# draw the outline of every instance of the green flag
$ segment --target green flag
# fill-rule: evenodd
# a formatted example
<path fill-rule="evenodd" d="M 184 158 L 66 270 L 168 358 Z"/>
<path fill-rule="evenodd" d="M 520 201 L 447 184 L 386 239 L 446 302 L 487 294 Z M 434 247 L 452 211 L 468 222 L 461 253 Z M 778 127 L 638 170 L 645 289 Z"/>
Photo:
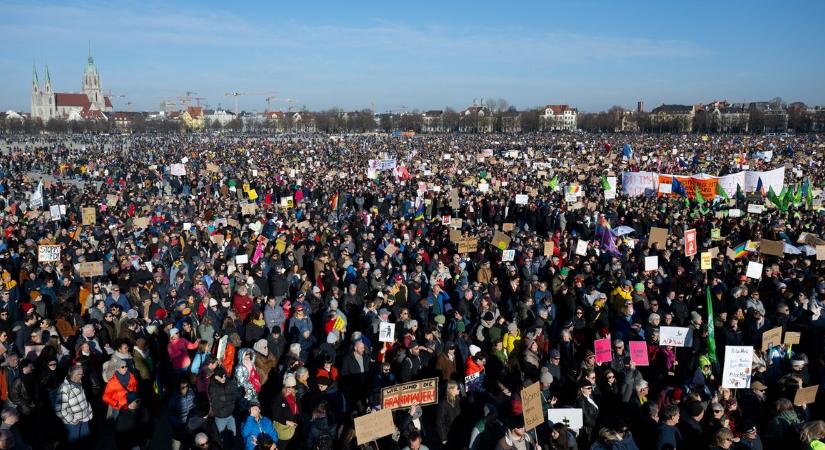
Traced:
<path fill-rule="evenodd" d="M 781 197 L 777 197 L 776 193 L 774 191 L 772 186 L 770 186 L 767 195 L 767 199 L 773 203 L 778 207 L 776 208 L 781 208 Z"/>
<path fill-rule="evenodd" d="M 706 286 L 707 310 L 708 343 L 708 357 L 712 363 L 716 363 L 718 361 L 716 351 L 714 318 L 713 305 L 711 294 L 708 286 Z"/>
<path fill-rule="evenodd" d="M 701 191 L 697 185 L 695 188 L 695 200 L 699 205 L 703 205 L 705 204 L 705 200 L 703 196 L 702 195 Z"/>
<path fill-rule="evenodd" d="M 809 185 L 807 190 L 806 199 L 808 208 L 812 208 L 813 202 L 812 185 Z"/>
<path fill-rule="evenodd" d="M 741 185 L 737 184 L 736 196 L 737 200 L 744 200 L 745 198 L 744 193 L 741 188 Z"/>
<path fill-rule="evenodd" d="M 720 183 L 717 182 L 716 187 L 716 195 L 720 196 L 724 200 L 729 200 L 729 196 Z"/>
<path fill-rule="evenodd" d="M 555 190 L 558 185 L 558 176 L 554 176 L 549 182 L 548 185 L 550 188 Z"/>
<path fill-rule="evenodd" d="M 793 202 L 795 207 L 799 207 L 802 203 L 802 190 L 799 184 L 797 184 L 796 187 L 793 199 Z"/>
<path fill-rule="evenodd" d="M 608 180 L 606 176 L 602 175 L 601 180 L 601 185 L 604 191 L 605 190 L 606 191 L 611 189 L 611 185 L 610 185 Z"/>

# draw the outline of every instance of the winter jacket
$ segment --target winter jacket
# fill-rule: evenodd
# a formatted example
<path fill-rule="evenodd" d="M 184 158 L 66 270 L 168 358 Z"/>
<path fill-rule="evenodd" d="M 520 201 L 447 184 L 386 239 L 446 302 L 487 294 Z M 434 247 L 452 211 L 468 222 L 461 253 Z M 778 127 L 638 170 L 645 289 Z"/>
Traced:
<path fill-rule="evenodd" d="M 224 418 L 232 416 L 237 402 L 241 396 L 241 392 L 237 385 L 229 381 L 223 383 L 213 380 L 209 383 L 208 394 L 212 415 L 219 418 Z"/>
<path fill-rule="evenodd" d="M 437 411 L 436 430 L 440 441 L 444 442 L 448 440 L 453 423 L 459 415 L 461 411 L 458 399 L 452 404 L 445 398 L 440 403 Z"/>
<path fill-rule="evenodd" d="M 198 345 L 196 342 L 190 342 L 183 337 L 179 337 L 175 340 L 170 340 L 167 346 L 167 350 L 173 369 L 177 371 L 181 371 L 185 370 L 190 366 L 191 362 L 188 351 L 197 349 Z"/>
<path fill-rule="evenodd" d="M 129 373 L 129 380 L 126 388 L 121 384 L 117 376 L 112 376 L 107 383 L 103 395 L 103 401 L 115 410 L 120 410 L 128 406 L 127 397 L 127 392 L 137 392 L 137 381 L 135 377 L 132 373 Z"/>
<path fill-rule="evenodd" d="M 58 390 L 57 404 L 55 410 L 58 417 L 66 424 L 76 425 L 81 423 L 90 421 L 93 417 L 93 412 L 91 406 L 87 400 L 82 384 L 72 382 L 67 378 L 60 386 Z"/>
<path fill-rule="evenodd" d="M 261 386 L 260 378 L 254 363 L 256 354 L 253 350 L 246 348 L 242 348 L 239 352 L 238 363 L 235 369 L 235 379 L 239 387 L 243 389 L 243 398 L 248 401 L 257 400 L 257 394 L 260 390 Z M 252 366 L 250 371 L 243 363 L 244 358 L 247 353 L 252 354 Z"/>
<path fill-rule="evenodd" d="M 257 420 L 249 415 L 243 423 L 241 430 L 242 436 L 247 450 L 254 450 L 257 445 L 253 442 L 253 438 L 256 438 L 262 434 L 267 434 L 276 444 L 278 441 L 278 436 L 272 421 L 268 418 L 263 416 Z"/>

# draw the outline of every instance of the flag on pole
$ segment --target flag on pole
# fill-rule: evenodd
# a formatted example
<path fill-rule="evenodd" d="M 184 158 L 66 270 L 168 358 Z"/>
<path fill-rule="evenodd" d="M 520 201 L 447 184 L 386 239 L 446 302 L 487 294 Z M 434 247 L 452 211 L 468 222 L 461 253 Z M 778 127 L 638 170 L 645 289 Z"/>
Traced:
<path fill-rule="evenodd" d="M 712 297 L 708 286 L 706 286 L 707 312 L 708 341 L 708 357 L 712 363 L 716 363 L 718 361 L 716 351 L 715 334 L 714 317 Z"/>
<path fill-rule="evenodd" d="M 551 189 L 555 190 L 559 183 L 558 176 L 556 175 L 549 181 L 548 185 Z"/>
<path fill-rule="evenodd" d="M 424 202 L 421 202 L 418 207 L 415 214 L 414 219 L 415 221 L 419 221 L 424 219 L 425 211 L 425 207 Z"/>
<path fill-rule="evenodd" d="M 698 205 L 704 205 L 706 201 L 702 195 L 701 191 L 697 185 L 695 188 L 695 201 L 696 201 Z"/>
<path fill-rule="evenodd" d="M 729 196 L 720 183 L 716 182 L 716 195 L 722 197 L 723 200 L 729 200 Z"/>
<path fill-rule="evenodd" d="M 760 176 L 758 179 L 757 187 L 756 185 L 756 191 L 764 198 L 766 194 L 765 193 L 762 180 Z"/>
<path fill-rule="evenodd" d="M 672 177 L 672 183 L 671 192 L 675 194 L 679 195 L 683 197 L 687 197 L 687 194 L 683 184 L 679 182 L 677 178 L 676 177 Z"/>
<path fill-rule="evenodd" d="M 330 207 L 332 210 L 336 210 L 340 207 L 339 200 L 339 194 L 336 190 L 331 197 L 330 202 Z"/>
<path fill-rule="evenodd" d="M 611 186 L 606 176 L 602 174 L 601 179 L 601 185 L 603 189 L 603 190 L 607 191 L 611 189 Z"/>

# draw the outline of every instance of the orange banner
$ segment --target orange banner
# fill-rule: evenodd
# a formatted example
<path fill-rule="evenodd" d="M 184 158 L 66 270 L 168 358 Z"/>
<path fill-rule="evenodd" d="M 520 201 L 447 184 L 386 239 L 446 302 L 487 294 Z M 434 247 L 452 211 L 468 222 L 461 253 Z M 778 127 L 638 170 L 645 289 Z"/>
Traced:
<path fill-rule="evenodd" d="M 712 199 L 716 194 L 716 189 L 717 179 L 713 178 L 709 179 L 703 179 L 688 177 L 676 176 L 675 178 L 683 185 L 687 195 L 690 199 L 694 199 L 695 195 L 695 191 L 697 186 L 705 200 Z M 672 175 L 658 175 L 659 184 L 672 184 Z M 665 194 L 658 192 L 659 197 L 666 195 L 673 197 L 677 196 L 677 193 Z"/>

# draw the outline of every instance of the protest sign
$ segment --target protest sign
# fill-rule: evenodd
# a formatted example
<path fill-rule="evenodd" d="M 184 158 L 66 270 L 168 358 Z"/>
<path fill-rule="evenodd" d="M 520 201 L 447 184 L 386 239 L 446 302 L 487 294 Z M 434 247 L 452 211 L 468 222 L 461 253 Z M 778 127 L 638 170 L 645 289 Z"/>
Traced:
<path fill-rule="evenodd" d="M 379 322 L 379 342 L 394 342 L 395 338 L 395 323 L 385 322 Z"/>
<path fill-rule="evenodd" d="M 502 232 L 496 231 L 491 242 L 493 246 L 501 250 L 507 249 L 510 245 L 511 239 L 508 235 Z"/>
<path fill-rule="evenodd" d="M 817 393 L 818 392 L 819 384 L 811 386 L 800 388 L 796 392 L 793 403 L 794 405 L 799 406 L 806 405 L 815 402 Z"/>
<path fill-rule="evenodd" d="M 228 341 L 229 335 L 225 335 L 220 338 L 218 344 L 217 350 L 217 354 L 216 356 L 218 360 L 223 360 L 223 359 L 225 355 L 225 351 L 228 345 Z"/>
<path fill-rule="evenodd" d="M 712 267 L 712 257 L 710 252 L 702 252 L 701 255 L 700 269 L 703 270 L 710 270 Z"/>
<path fill-rule="evenodd" d="M 82 214 L 82 225 L 87 226 L 96 224 L 96 209 L 92 207 L 84 207 L 81 212 Z"/>
<path fill-rule="evenodd" d="M 422 406 L 438 403 L 438 378 L 430 378 L 406 383 L 398 384 L 381 389 L 381 401 L 382 409 L 389 410 L 408 407 L 416 404 Z"/>
<path fill-rule="evenodd" d="M 749 388 L 752 374 L 753 346 L 725 346 L 724 366 L 723 370 L 722 387 L 736 389 Z"/>
<path fill-rule="evenodd" d="M 184 164 L 179 163 L 175 163 L 170 165 L 170 171 L 171 175 L 176 176 L 185 176 L 186 174 L 186 168 Z"/>
<path fill-rule="evenodd" d="M 517 194 L 515 197 L 515 203 L 518 205 L 526 205 L 528 204 L 529 196 L 526 194 Z"/>
<path fill-rule="evenodd" d="M 514 223 L 503 223 L 502 226 L 502 231 L 507 232 L 512 231 L 514 228 Z"/>
<path fill-rule="evenodd" d="M 779 326 L 763 332 L 762 337 L 762 347 L 761 347 L 763 351 L 768 351 L 770 347 L 780 345 L 782 342 L 782 335 L 783 327 Z"/>
<path fill-rule="evenodd" d="M 611 343 L 609 338 L 602 339 L 594 340 L 595 363 L 611 362 L 612 356 Z"/>
<path fill-rule="evenodd" d="M 555 248 L 555 243 L 552 241 L 548 241 L 544 243 L 544 247 L 543 252 L 544 256 L 552 256 Z"/>
<path fill-rule="evenodd" d="M 728 212 L 728 216 L 732 218 L 737 217 L 741 217 L 741 210 L 739 209 L 729 209 Z"/>
<path fill-rule="evenodd" d="M 150 222 L 150 217 L 136 217 L 138 218 L 134 218 L 132 223 L 134 228 L 140 230 L 144 229 L 148 227 Z"/>
<path fill-rule="evenodd" d="M 51 205 L 50 208 L 50 219 L 53 221 L 58 221 L 61 219 L 61 215 L 60 206 L 58 205 Z"/>
<path fill-rule="evenodd" d="M 763 265 L 764 264 L 753 261 L 749 261 L 746 272 L 746 277 L 754 279 L 760 279 L 762 275 Z"/>
<path fill-rule="evenodd" d="M 449 224 L 448 224 L 450 228 L 454 229 L 458 229 L 462 228 L 463 224 L 463 219 L 459 218 L 451 218 L 451 220 Z"/>
<path fill-rule="evenodd" d="M 554 424 L 563 424 L 568 428 L 576 432 L 583 427 L 583 413 L 581 408 L 552 408 L 548 410 L 548 421 Z"/>
<path fill-rule="evenodd" d="M 257 209 L 257 205 L 254 203 L 249 202 L 241 203 L 241 207 L 242 215 L 254 215 Z"/>
<path fill-rule="evenodd" d="M 61 252 L 61 245 L 38 245 L 38 262 L 44 263 L 49 262 L 56 262 L 60 260 Z"/>
<path fill-rule="evenodd" d="M 382 409 L 361 416 L 354 419 L 355 432 L 358 446 L 363 445 L 393 433 L 396 428 L 393 421 L 392 410 L 388 409 Z"/>
<path fill-rule="evenodd" d="M 119 200 L 119 196 L 112 194 L 108 194 L 106 198 L 106 205 L 111 208 L 112 207 L 116 206 Z"/>
<path fill-rule="evenodd" d="M 544 422 L 544 412 L 542 408 L 541 391 L 540 383 L 536 382 L 522 389 L 521 392 L 522 407 L 524 420 L 524 428 L 528 431 L 533 429 Z"/>
<path fill-rule="evenodd" d="M 220 172 L 220 168 L 218 165 L 211 163 L 207 163 L 207 171 L 214 173 L 218 173 Z"/>
<path fill-rule="evenodd" d="M 443 216 L 441 221 L 443 226 L 449 226 L 451 222 L 451 216 L 447 215 L 445 215 Z"/>
<path fill-rule="evenodd" d="M 652 256 L 646 256 L 644 262 L 645 266 L 644 268 L 646 272 L 649 271 L 654 271 L 658 270 L 659 265 L 658 262 L 658 257 L 659 256 L 656 255 Z"/>
<path fill-rule="evenodd" d="M 465 376 L 464 380 L 465 388 L 467 392 L 484 392 L 484 385 L 486 378 L 485 372 L 478 372 L 473 374 Z"/>
<path fill-rule="evenodd" d="M 583 239 L 578 239 L 575 251 L 575 254 L 581 256 L 586 256 L 587 254 L 588 241 L 582 240 Z"/>
<path fill-rule="evenodd" d="M 657 243 L 659 249 L 663 249 L 665 247 L 668 235 L 668 230 L 664 228 L 652 227 L 651 228 L 648 241 L 651 247 L 655 243 Z"/>
<path fill-rule="evenodd" d="M 685 231 L 684 238 L 684 244 L 685 256 L 694 256 L 697 252 L 696 229 L 690 229 Z"/>
<path fill-rule="evenodd" d="M 764 205 L 760 204 L 756 204 L 750 203 L 752 204 L 748 204 L 747 211 L 748 213 L 755 214 L 761 214 L 764 210 Z"/>
<path fill-rule="evenodd" d="M 797 344 L 800 342 L 801 338 L 801 332 L 796 332 L 786 331 L 784 334 L 784 339 L 783 343 L 787 345 L 792 345 Z"/>
<path fill-rule="evenodd" d="M 392 244 L 388 244 L 384 249 L 384 253 L 389 256 L 393 256 L 398 250 L 396 246 Z"/>
<path fill-rule="evenodd" d="M 760 243 L 759 249 L 760 253 L 767 255 L 782 256 L 784 255 L 784 241 L 777 241 L 762 239 Z"/>
<path fill-rule="evenodd" d="M 502 258 L 502 262 L 510 262 L 514 260 L 515 252 L 515 250 L 511 249 L 509 250 L 504 250 L 503 253 Z"/>
<path fill-rule="evenodd" d="M 244 254 L 239 254 L 235 256 L 235 263 L 238 264 L 248 264 L 248 255 Z"/>
<path fill-rule="evenodd" d="M 459 240 L 462 239 L 462 235 L 461 231 L 454 229 L 450 229 L 449 232 L 450 241 L 454 243 L 458 243 Z"/>
<path fill-rule="evenodd" d="M 661 326 L 660 329 L 660 336 L 659 341 L 660 345 L 665 345 L 677 347 L 684 347 L 685 345 L 689 329 L 685 327 Z"/>
<path fill-rule="evenodd" d="M 713 228 L 711 231 L 711 240 L 721 240 L 721 229 L 719 228 Z"/>
<path fill-rule="evenodd" d="M 817 245 L 815 248 L 815 256 L 817 261 L 820 261 L 825 260 L 825 245 Z"/>
<path fill-rule="evenodd" d="M 102 261 L 96 261 L 94 262 L 85 262 L 77 264 L 77 270 L 81 277 L 88 277 L 103 276 L 103 266 Z"/>
<path fill-rule="evenodd" d="M 642 366 L 649 366 L 649 357 L 647 349 L 647 345 L 646 341 L 629 341 L 629 350 L 631 362 L 633 362 L 637 367 Z"/>

